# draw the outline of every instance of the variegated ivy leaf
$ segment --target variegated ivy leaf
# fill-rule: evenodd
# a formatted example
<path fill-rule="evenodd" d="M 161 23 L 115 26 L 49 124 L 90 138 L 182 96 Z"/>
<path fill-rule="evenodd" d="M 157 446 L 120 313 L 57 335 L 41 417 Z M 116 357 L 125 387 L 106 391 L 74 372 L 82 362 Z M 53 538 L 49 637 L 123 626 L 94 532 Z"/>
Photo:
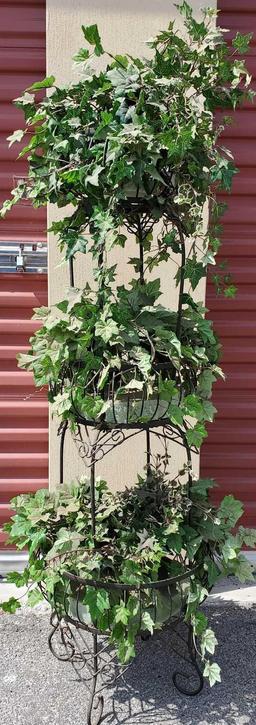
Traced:
<path fill-rule="evenodd" d="M 206 652 L 211 653 L 209 654 L 214 654 L 216 645 L 218 644 L 218 641 L 212 629 L 208 628 L 203 632 L 203 633 L 200 639 L 200 644 L 203 657 L 204 657 Z"/>
<path fill-rule="evenodd" d="M 207 661 L 204 668 L 203 674 L 209 681 L 211 687 L 216 683 L 221 681 L 221 671 L 219 665 L 216 663 L 211 663 Z"/>
<path fill-rule="evenodd" d="M 25 132 L 24 130 L 16 130 L 11 135 L 7 137 L 7 141 L 9 141 L 9 145 L 10 147 L 14 144 L 13 143 L 19 142 L 23 139 Z"/>
<path fill-rule="evenodd" d="M 154 621 L 151 616 L 149 612 L 145 611 L 144 611 L 142 615 L 142 629 L 145 630 L 149 631 L 152 636 L 154 629 Z"/>
<path fill-rule="evenodd" d="M 241 553 L 237 558 L 235 565 L 234 572 L 238 579 L 243 583 L 250 581 L 256 583 L 255 568 L 251 562 Z"/>

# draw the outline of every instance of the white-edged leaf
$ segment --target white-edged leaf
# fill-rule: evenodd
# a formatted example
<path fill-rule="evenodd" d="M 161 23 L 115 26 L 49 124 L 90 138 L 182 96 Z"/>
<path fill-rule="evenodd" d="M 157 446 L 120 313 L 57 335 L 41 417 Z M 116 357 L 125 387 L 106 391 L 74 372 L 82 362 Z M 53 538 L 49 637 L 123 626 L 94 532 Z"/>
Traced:
<path fill-rule="evenodd" d="M 221 671 L 219 665 L 216 663 L 210 663 L 208 660 L 205 665 L 205 666 L 203 674 L 209 681 L 211 687 L 217 682 L 221 682 Z"/>
<path fill-rule="evenodd" d="M 201 639 L 201 648 L 203 656 L 204 657 L 206 652 L 211 653 L 209 654 L 214 654 L 216 645 L 218 644 L 218 641 L 213 630 L 211 628 L 207 628 L 203 633 Z"/>
<path fill-rule="evenodd" d="M 22 140 L 25 134 L 25 130 L 19 129 L 15 131 L 11 134 L 11 135 L 7 137 L 7 141 L 9 141 L 9 147 L 11 147 L 14 143 L 19 142 Z"/>

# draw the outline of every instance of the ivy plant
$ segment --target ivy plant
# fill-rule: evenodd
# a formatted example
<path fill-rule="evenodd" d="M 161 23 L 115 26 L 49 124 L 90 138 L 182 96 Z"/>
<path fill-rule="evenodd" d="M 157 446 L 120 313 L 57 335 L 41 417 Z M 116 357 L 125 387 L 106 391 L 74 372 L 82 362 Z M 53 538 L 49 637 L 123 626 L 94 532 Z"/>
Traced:
<path fill-rule="evenodd" d="M 215 200 L 218 190 L 229 191 L 236 170 L 231 154 L 219 138 L 224 126 L 215 127 L 211 119 L 216 108 L 235 107 L 245 99 L 251 99 L 250 79 L 243 61 L 231 57 L 221 29 L 214 26 L 214 11 L 204 9 L 202 22 L 196 21 L 186 1 L 180 7 L 188 37 L 184 40 L 173 24 L 149 41 L 150 57 L 112 56 L 103 50 L 97 26 L 81 29 L 90 49 L 82 48 L 74 58 L 81 69 L 79 81 L 63 88 L 57 87 L 53 75 L 31 86 L 15 103 L 24 111 L 26 126 L 9 137 L 10 144 L 26 140 L 19 155 L 29 160 L 28 179 L 18 184 L 2 208 L 2 217 L 24 196 L 37 207 L 49 202 L 63 208 L 70 204 L 74 211 L 51 225 L 66 259 L 72 262 L 77 252 L 92 253 L 96 285 L 83 291 L 72 289 L 56 309 L 36 311 L 44 326 L 32 339 L 30 354 L 20 356 L 20 367 L 33 371 L 37 385 L 49 384 L 51 401 L 57 414 L 72 422 L 77 412 L 96 420 L 105 416 L 110 404 L 110 386 L 114 396 L 142 391 L 147 398 L 156 394 L 169 403 L 168 416 L 182 425 L 186 414 L 192 415 L 197 432 L 189 434 L 189 440 L 199 446 L 205 436 L 204 421 L 211 419 L 214 411 L 208 400 L 212 382 L 222 374 L 218 365 L 219 344 L 205 316 L 204 306 L 195 302 L 193 293 L 211 265 L 219 248 L 219 216 L 224 207 Z M 115 287 L 116 267 L 108 264 L 108 253 L 115 245 L 130 248 L 130 233 L 135 235 L 138 253 L 128 259 L 136 274 L 128 287 Z M 157 301 L 161 294 L 160 281 L 151 277 L 158 265 L 170 261 L 177 266 L 174 281 L 178 288 L 177 310 L 166 309 Z M 218 290 L 231 297 L 235 291 L 228 274 L 216 272 L 214 277 Z M 250 37 L 238 34 L 233 42 L 234 53 L 248 50 Z M 109 62 L 104 70 L 96 73 L 93 67 L 94 57 L 105 54 Z M 203 222 L 203 209 L 207 201 L 211 203 L 211 225 L 207 231 Z M 51 93 L 38 103 L 37 94 L 47 87 Z M 163 375 L 163 363 L 169 363 L 168 374 Z"/>
<path fill-rule="evenodd" d="M 208 490 L 215 484 L 212 480 L 205 479 L 193 480 L 189 498 L 182 470 L 174 481 L 162 467 L 159 460 L 147 475 L 139 477 L 137 484 L 119 493 L 113 493 L 104 481 L 98 479 L 96 487 L 96 538 L 91 531 L 90 483 L 86 478 L 67 486 L 63 486 L 51 493 L 44 489 L 32 494 L 19 495 L 12 503 L 16 512 L 4 528 L 9 534 L 9 542 L 20 549 L 27 547 L 29 554 L 29 562 L 22 574 L 13 571 L 7 575 L 8 581 L 20 586 L 28 585 L 28 604 L 34 607 L 44 596 L 51 602 L 58 591 L 58 615 L 64 614 L 64 604 L 69 597 L 69 614 L 74 616 L 76 604 L 72 588 L 67 589 L 64 573 L 68 571 L 88 580 L 110 581 L 133 585 L 166 579 L 185 573 L 187 556 L 196 572 L 181 588 L 174 584 L 171 591 L 167 588 L 157 590 L 154 599 L 152 590 L 146 588 L 142 596 L 135 588 L 127 597 L 121 592 L 85 586 L 81 593 L 82 613 L 87 623 L 109 631 L 110 643 L 116 647 L 119 660 L 126 664 L 135 654 L 136 637 L 143 631 L 151 634 L 162 627 L 170 618 L 179 615 L 183 606 L 185 620 L 192 623 L 205 675 L 212 685 L 221 678 L 219 666 L 211 661 L 217 641 L 205 614 L 198 608 L 213 585 L 221 576 L 235 574 L 242 582 L 254 579 L 252 566 L 240 551 L 243 545 L 254 547 L 256 543 L 256 531 L 238 527 L 234 535 L 233 530 L 243 511 L 242 504 L 231 495 L 224 497 L 218 509 L 209 504 Z M 13 597 L 0 605 L 5 612 L 14 612 L 21 606 L 19 598 Z"/>
<path fill-rule="evenodd" d="M 43 592 L 51 602 L 57 590 L 60 614 L 63 610 L 64 570 L 94 580 L 139 584 L 176 576 L 190 566 L 198 567 L 182 590 L 185 620 L 192 623 L 206 675 L 211 685 L 220 678 L 219 666 L 208 658 L 215 650 L 216 638 L 199 606 L 220 575 L 234 573 L 243 581 L 252 578 L 251 566 L 240 552 L 242 545 L 255 546 L 255 532 L 236 527 L 243 506 L 228 494 L 216 510 L 209 501 L 210 480 L 195 480 L 191 467 L 191 451 L 198 451 L 206 435 L 205 423 L 213 419 L 215 409 L 210 400 L 212 385 L 223 374 L 219 365 L 220 345 L 196 288 L 215 264 L 220 245 L 220 218 L 225 206 L 218 202 L 218 192 L 229 192 L 236 169 L 231 152 L 224 146 L 220 135 L 229 119 L 225 114 L 219 126 L 212 121 L 215 109 L 233 110 L 245 100 L 252 100 L 251 80 L 241 56 L 248 51 L 251 35 L 236 34 L 230 51 L 221 28 L 215 26 L 215 11 L 206 8 L 198 21 L 185 0 L 179 6 L 186 32 L 184 36 L 173 23 L 148 42 L 148 58 L 112 54 L 104 50 L 97 25 L 82 28 L 85 44 L 74 57 L 79 69 L 79 80 L 61 88 L 52 76 L 30 86 L 15 103 L 24 111 L 25 127 L 14 132 L 8 142 L 23 144 L 19 156 L 28 158 L 28 178 L 18 184 L 0 211 L 2 217 L 25 197 L 36 207 L 50 203 L 64 210 L 62 219 L 53 222 L 50 231 L 56 235 L 63 258 L 69 264 L 71 287 L 54 307 L 35 310 L 42 325 L 32 338 L 29 353 L 18 356 L 20 367 L 33 372 L 37 387 L 48 385 L 50 402 L 60 421 L 74 429 L 81 417 L 98 427 L 111 425 L 111 409 L 116 402 L 144 397 L 149 402 L 156 398 L 165 404 L 165 417 L 180 436 L 188 454 L 189 466 L 172 481 L 166 471 L 148 465 L 147 474 L 127 491 L 114 495 L 101 480 L 97 487 L 96 533 L 92 535 L 89 486 L 87 480 L 52 493 L 41 491 L 14 499 L 15 515 L 6 527 L 12 543 L 29 549 L 29 563 L 23 574 L 11 574 L 9 579 L 17 584 L 38 584 L 29 591 L 30 604 L 36 603 Z M 144 591 L 141 612 L 136 592 L 127 599 L 118 598 L 108 589 L 86 586 L 82 603 L 90 622 L 109 634 L 123 663 L 135 654 L 135 638 L 144 629 L 151 633 L 171 616 L 170 604 L 181 610 L 180 590 L 165 593 L 153 604 L 149 588 Z M 78 253 L 92 255 L 94 281 L 77 290 L 74 283 L 74 260 Z M 130 285 L 118 285 L 116 266 L 110 264 L 110 251 L 116 247 L 124 248 L 131 271 Z M 177 288 L 177 305 L 172 309 L 163 305 L 160 279 L 163 264 L 169 265 L 170 283 Z M 225 266 L 215 267 L 213 277 L 218 292 L 233 298 L 236 289 Z M 15 598 L 1 605 L 5 611 L 14 611 L 19 604 Z M 211 220 L 207 229 L 203 217 L 206 203 L 211 207 Z M 103 70 L 95 71 L 95 62 L 100 55 L 107 59 Z M 149 421 L 144 413 L 135 419 L 141 424 Z M 43 89 L 50 89 L 42 101 L 38 99 Z M 70 607 L 74 594 L 69 590 Z"/>
<path fill-rule="evenodd" d="M 129 291 L 120 286 L 103 309 L 95 301 L 88 289 L 71 289 L 66 300 L 56 305 L 55 309 L 39 308 L 34 316 L 43 322 L 42 326 L 32 339 L 30 352 L 19 356 L 20 366 L 33 371 L 36 385 L 50 384 L 50 399 L 53 403 L 53 409 L 63 420 L 76 421 L 77 412 L 99 422 L 112 408 L 112 394 L 120 399 L 132 390 L 135 395 L 146 389 L 148 398 L 156 394 L 166 405 L 166 414 L 172 422 L 184 426 L 188 415 L 194 420 L 186 427 L 188 440 L 201 441 L 205 435 L 204 422 L 213 420 L 215 409 L 209 399 L 213 380 L 223 375 L 218 365 L 218 342 L 212 330 L 211 322 L 202 318 L 200 303 L 184 311 L 179 339 L 176 333 L 177 314 L 155 302 L 160 293 L 160 279 L 143 285 L 132 283 Z M 113 374 L 115 377 L 115 388 L 112 392 Z"/>

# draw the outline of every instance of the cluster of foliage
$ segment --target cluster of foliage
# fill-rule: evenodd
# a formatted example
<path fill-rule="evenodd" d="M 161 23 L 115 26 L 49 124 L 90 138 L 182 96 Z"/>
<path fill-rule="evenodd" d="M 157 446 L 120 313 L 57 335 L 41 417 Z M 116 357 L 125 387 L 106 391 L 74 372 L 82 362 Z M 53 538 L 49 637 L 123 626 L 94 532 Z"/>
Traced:
<path fill-rule="evenodd" d="M 75 211 L 52 225 L 67 259 L 74 258 L 77 252 L 91 252 L 94 262 L 96 288 L 73 292 L 56 307 L 63 313 L 61 320 L 56 317 L 56 310 L 36 312 L 45 324 L 32 339 L 30 355 L 20 355 L 20 367 L 34 371 L 36 385 L 50 384 L 50 399 L 57 414 L 72 421 L 79 410 L 86 418 L 103 418 L 109 407 L 110 387 L 114 395 L 141 391 L 147 398 L 157 393 L 170 403 L 169 419 L 182 425 L 185 413 L 196 418 L 197 430 L 190 440 L 200 445 L 205 435 L 203 421 L 212 419 L 212 411 L 202 401 L 210 395 L 211 383 L 219 376 L 217 340 L 204 316 L 205 309 L 194 301 L 193 294 L 219 249 L 218 218 L 224 207 L 216 202 L 216 191 L 230 189 L 235 167 L 230 153 L 218 140 L 223 124 L 216 128 L 211 121 L 215 108 L 236 107 L 244 98 L 251 99 L 250 80 L 243 61 L 231 58 L 222 30 L 214 26 L 214 11 L 204 9 L 202 22 L 196 21 L 187 2 L 182 2 L 180 9 L 189 39 L 183 39 L 173 24 L 149 42 L 151 58 L 134 58 L 129 55 L 112 57 L 105 70 L 97 73 L 92 69 L 92 59 L 104 53 L 97 26 L 83 27 L 84 37 L 93 50 L 82 48 L 75 58 L 82 69 L 79 81 L 63 88 L 57 87 L 53 76 L 31 86 L 15 103 L 25 113 L 26 127 L 10 136 L 10 143 L 28 139 L 20 154 L 29 160 L 28 180 L 19 184 L 2 207 L 2 216 L 24 196 L 38 206 L 51 202 L 60 207 L 72 204 Z M 114 245 L 129 246 L 127 233 L 134 232 L 139 254 L 129 260 L 136 273 L 130 288 L 120 287 L 114 296 L 116 267 L 108 265 L 108 253 Z M 158 280 L 151 282 L 149 276 L 156 267 L 170 258 L 177 263 L 178 309 L 172 312 L 155 303 L 161 292 Z M 233 42 L 234 53 L 246 52 L 251 38 L 238 33 Z M 229 275 L 215 273 L 216 284 L 230 297 L 234 292 L 234 286 L 226 283 Z M 206 232 L 203 222 L 203 207 L 211 199 L 212 225 Z M 36 102 L 36 93 L 48 87 L 52 92 L 40 102 Z M 163 376 L 158 368 L 167 361 L 170 372 Z M 189 396 L 181 409 L 175 402 Z M 207 385 L 207 396 L 200 394 Z"/>
<path fill-rule="evenodd" d="M 85 579 L 102 582 L 102 587 L 84 586 L 80 593 L 80 615 L 87 623 L 109 632 L 110 643 L 115 646 L 120 662 L 128 662 L 135 654 L 136 638 L 143 630 L 151 634 L 184 608 L 185 621 L 192 623 L 205 673 L 211 685 L 220 678 L 219 666 L 208 659 L 214 652 L 217 641 L 204 613 L 198 609 L 218 577 L 232 573 L 239 577 L 240 581 L 253 580 L 252 567 L 240 551 L 242 545 L 256 546 L 256 532 L 239 527 L 234 535 L 232 531 L 243 511 L 241 504 L 231 496 L 225 496 L 218 509 L 209 504 L 208 491 L 214 482 L 204 479 L 193 481 L 189 495 L 182 471 L 174 481 L 169 479 L 168 473 L 162 474 L 159 464 L 147 476 L 140 477 L 136 485 L 114 495 L 103 480 L 96 481 L 96 536 L 91 535 L 91 522 L 90 484 L 86 479 L 55 491 L 40 490 L 35 493 L 18 496 L 13 502 L 16 513 L 4 528 L 9 534 L 9 542 L 21 548 L 29 548 L 29 563 L 22 574 L 11 572 L 7 579 L 19 586 L 29 585 L 28 603 L 33 606 L 39 602 L 43 595 L 58 608 L 59 615 L 68 610 L 69 616 L 76 617 L 75 594 L 67 584 L 64 571 L 74 572 Z M 139 591 L 138 585 L 178 576 L 187 570 L 189 560 L 190 567 L 197 567 L 195 574 L 184 581 L 159 589 Z M 135 586 L 128 596 L 122 591 L 104 589 L 104 583 L 112 581 Z M 4 611 L 14 612 L 20 605 L 19 599 L 12 598 L 1 605 Z"/>
<path fill-rule="evenodd" d="M 160 280 L 143 284 L 133 284 L 129 290 L 119 286 L 113 300 L 109 299 L 103 310 L 90 296 L 88 289 L 82 290 L 71 288 L 67 299 L 56 305 L 55 309 L 39 308 L 34 316 L 42 321 L 43 325 L 31 340 L 31 352 L 19 356 L 21 366 L 33 372 L 36 385 L 41 386 L 47 384 L 51 385 L 50 396 L 54 410 L 61 418 L 75 421 L 78 413 L 88 418 L 99 420 L 112 410 L 112 395 L 120 399 L 131 391 L 137 395 L 146 390 L 146 397 L 157 395 L 161 401 L 166 401 L 166 414 L 172 423 L 183 426 L 187 415 L 196 420 L 186 426 L 188 442 L 198 446 L 206 434 L 203 421 L 212 421 L 215 409 L 210 400 L 212 382 L 223 373 L 217 364 L 219 347 L 210 322 L 202 317 L 200 303 L 184 309 L 179 339 L 176 334 L 177 314 L 155 302 L 160 293 Z"/>
<path fill-rule="evenodd" d="M 2 215 L 25 194 L 37 206 L 50 202 L 61 207 L 71 203 L 75 208 L 74 214 L 53 224 L 53 231 L 57 233 L 67 259 L 78 251 L 86 252 L 89 246 L 96 259 L 102 252 L 102 247 L 107 251 L 114 245 L 124 245 L 127 239 L 119 230 L 127 221 L 127 200 L 137 197 L 146 201 L 145 208 L 152 224 L 163 219 L 163 232 L 158 239 L 158 250 L 153 250 L 156 241 L 147 233 L 144 243 L 148 266 L 152 268 L 161 259 L 167 260 L 171 253 L 180 254 L 180 228 L 188 236 L 200 237 L 202 233 L 202 207 L 210 195 L 213 182 L 220 188 L 229 190 L 235 169 L 230 152 L 217 142 L 223 127 L 213 128 L 212 115 L 216 108 L 236 107 L 245 97 L 251 99 L 250 80 L 243 60 L 231 60 L 228 46 L 219 27 L 214 27 L 214 11 L 207 9 L 201 22 L 196 22 L 186 1 L 180 7 L 189 37 L 185 41 L 172 23 L 147 44 L 153 51 L 149 59 L 128 56 L 115 56 L 105 70 L 97 73 L 91 68 L 91 57 L 104 54 L 97 26 L 83 27 L 83 33 L 87 42 L 94 47 L 93 54 L 83 47 L 76 56 L 76 61 L 82 65 L 83 72 L 79 82 L 63 88 L 56 87 L 53 76 L 31 86 L 15 103 L 25 113 L 26 129 L 14 132 L 9 143 L 20 142 L 24 136 L 28 141 L 19 156 L 28 155 L 30 165 L 28 182 L 23 182 L 13 191 L 13 198 L 3 204 Z M 194 243 L 185 267 L 185 272 L 193 287 L 205 273 L 205 267 L 213 258 L 219 243 L 211 233 L 204 238 L 205 253 L 199 267 Z M 251 36 L 237 35 L 233 42 L 234 51 L 246 53 Z M 38 104 L 35 100 L 35 93 L 49 86 L 54 90 Z M 83 235 L 90 231 L 90 241 Z M 136 268 L 140 263 L 138 258 L 134 263 Z"/>
<path fill-rule="evenodd" d="M 206 676 L 212 684 L 220 678 L 219 666 L 207 657 L 215 652 L 216 638 L 199 606 L 220 574 L 235 573 L 242 580 L 252 577 L 251 567 L 240 553 L 241 545 L 255 546 L 255 533 L 241 528 L 232 533 L 243 508 L 231 495 L 224 498 L 218 510 L 211 506 L 207 495 L 212 481 L 192 481 L 189 450 L 199 448 L 206 434 L 205 422 L 212 420 L 215 410 L 210 401 L 212 384 L 222 374 L 218 364 L 219 344 L 202 304 L 196 302 L 194 293 L 219 251 L 219 219 L 224 207 L 216 199 L 217 191 L 229 192 L 236 169 L 231 155 L 219 139 L 227 119 L 217 128 L 212 121 L 215 108 L 235 109 L 238 104 L 253 97 L 245 64 L 238 56 L 247 52 L 251 36 L 235 35 L 232 56 L 221 29 L 214 25 L 215 12 L 207 8 L 198 22 L 186 0 L 179 6 L 186 28 L 186 40 L 173 24 L 149 41 L 150 57 L 110 56 L 106 69 L 96 73 L 91 62 L 104 53 L 97 25 L 81 28 L 92 52 L 83 47 L 76 56 L 81 72 L 78 82 L 59 89 L 53 76 L 32 86 L 15 102 L 25 113 L 26 128 L 11 135 L 10 144 L 27 139 L 19 156 L 29 158 L 29 178 L 17 186 L 0 211 L 2 217 L 25 196 L 37 207 L 49 202 L 67 210 L 67 215 L 51 227 L 70 266 L 72 288 L 54 308 L 35 311 L 43 326 L 32 338 L 29 354 L 19 356 L 20 367 L 33 371 L 37 386 L 49 385 L 49 398 L 57 415 L 74 427 L 80 415 L 97 423 L 97 427 L 106 427 L 111 401 L 130 395 L 165 401 L 170 425 L 178 431 L 189 456 L 185 473 L 172 480 L 158 470 L 151 470 L 130 490 L 115 495 L 100 481 L 96 491 L 96 533 L 93 529 L 89 486 L 86 480 L 52 494 L 42 491 L 13 500 L 17 513 L 6 527 L 12 543 L 29 549 L 29 563 L 23 574 L 8 577 L 17 584 L 38 583 L 29 593 L 30 604 L 37 603 L 42 591 L 63 610 L 65 570 L 102 583 L 102 587 L 85 586 L 81 604 L 92 623 L 104 631 L 108 630 L 123 663 L 134 655 L 135 637 L 144 629 L 152 633 L 185 604 L 185 617 L 193 626 Z M 160 282 L 150 276 L 164 261 L 176 266 L 173 282 L 177 287 L 177 309 L 171 310 L 162 305 Z M 95 282 L 78 291 L 72 281 L 73 260 L 78 252 L 92 254 Z M 116 266 L 109 266 L 109 251 L 116 246 L 126 247 L 134 277 L 128 287 L 116 285 Z M 194 566 L 199 568 L 182 585 L 156 591 L 157 602 L 152 602 L 152 589 L 135 589 L 140 584 L 175 576 Z M 235 290 L 224 267 L 214 275 L 218 291 L 232 298 Z M 135 586 L 131 596 L 118 598 L 103 583 L 110 580 Z M 205 202 L 211 203 L 211 224 L 207 231 L 203 219 Z M 1 606 L 6 611 L 14 611 L 19 604 L 14 598 Z M 136 239 L 136 257 L 129 254 L 131 232 Z M 50 93 L 38 103 L 36 93 L 50 87 Z M 68 593 L 72 607 L 72 585 Z"/>

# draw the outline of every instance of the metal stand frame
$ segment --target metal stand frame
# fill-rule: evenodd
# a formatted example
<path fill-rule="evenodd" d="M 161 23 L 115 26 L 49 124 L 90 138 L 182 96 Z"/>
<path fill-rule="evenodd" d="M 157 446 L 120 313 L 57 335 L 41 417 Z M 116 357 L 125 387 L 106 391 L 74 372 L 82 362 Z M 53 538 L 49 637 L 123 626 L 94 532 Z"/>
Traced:
<path fill-rule="evenodd" d="M 75 588 L 75 612 L 70 613 L 68 596 L 63 598 L 66 602 L 64 617 L 58 616 L 58 605 L 50 618 L 52 630 L 49 639 L 49 646 L 53 655 L 63 662 L 71 663 L 78 676 L 85 684 L 89 693 L 89 699 L 87 711 L 87 725 L 99 725 L 102 720 L 104 705 L 103 690 L 122 676 L 132 663 L 124 666 L 117 663 L 115 654 L 108 644 L 108 636 L 83 621 L 79 608 L 83 592 L 87 585 L 109 589 L 120 589 L 120 596 L 126 596 L 128 591 L 137 587 L 114 583 L 85 580 L 67 572 L 67 589 L 71 581 Z M 150 446 L 152 434 L 166 446 L 166 440 L 177 441 L 179 433 L 176 428 L 169 425 L 166 421 L 158 422 L 155 429 L 153 420 L 150 425 L 139 429 L 129 428 L 126 437 L 122 429 L 98 427 L 93 428 L 93 437 L 88 426 L 78 424 L 74 439 L 83 460 L 90 470 L 92 525 L 92 532 L 95 536 L 95 515 L 96 511 L 95 494 L 96 465 L 99 460 L 129 437 L 144 432 L 146 437 L 146 469 L 150 472 L 151 451 Z M 203 687 L 204 681 L 197 659 L 196 649 L 192 627 L 184 622 L 182 612 L 180 617 L 174 617 L 170 622 L 170 633 L 171 647 L 180 657 L 184 665 L 173 673 L 173 682 L 177 690 L 183 695 L 194 696 L 200 693 Z M 195 573 L 197 567 L 193 567 L 183 574 L 163 582 L 151 582 L 152 591 L 166 586 L 172 598 L 171 586 L 179 587 L 182 596 L 181 583 Z M 60 431 L 60 483 L 63 483 L 65 438 L 68 426 L 65 422 Z M 188 462 L 191 450 L 187 449 Z M 142 639 L 147 640 L 144 632 Z M 143 585 L 139 588 L 143 593 Z M 180 631 L 181 623 L 184 631 Z M 148 582 L 145 588 L 149 587 Z"/>
<path fill-rule="evenodd" d="M 130 664 L 123 666 L 116 662 L 116 657 L 108 643 L 108 633 L 103 634 L 94 627 L 85 623 L 80 613 L 81 593 L 88 586 L 109 589 L 118 589 L 124 598 L 131 589 L 143 596 L 143 589 L 151 589 L 152 595 L 162 588 L 168 591 L 171 602 L 174 584 L 182 598 L 182 582 L 192 576 L 198 568 L 189 567 L 185 573 L 164 581 L 142 584 L 138 587 L 112 582 L 85 580 L 66 572 L 67 587 L 73 582 L 75 589 L 75 614 L 70 612 L 68 596 L 64 596 L 65 604 L 65 616 L 59 616 L 57 603 L 51 617 L 52 630 L 49 639 L 49 646 L 53 655 L 63 662 L 71 663 L 78 676 L 87 686 L 89 693 L 89 701 L 87 711 L 87 725 L 99 725 L 102 720 L 104 705 L 103 690 L 124 674 Z M 192 469 L 191 454 L 193 449 L 188 446 L 185 433 L 178 425 L 170 424 L 169 418 L 161 416 L 159 396 L 155 401 L 154 412 L 147 422 L 134 421 L 131 417 L 131 401 L 128 394 L 126 416 L 123 422 L 118 422 L 114 391 L 115 381 L 113 376 L 112 385 L 112 422 L 103 419 L 98 423 L 86 419 L 74 408 L 77 422 L 76 431 L 73 436 L 79 454 L 85 464 L 90 470 L 91 509 L 92 517 L 92 533 L 95 537 L 96 527 L 95 479 L 97 462 L 103 459 L 105 455 L 130 438 L 145 433 L 146 441 L 146 471 L 150 473 L 151 455 L 151 439 L 153 435 L 163 445 L 166 456 L 168 440 L 182 446 L 186 452 L 188 477 L 188 495 L 192 481 L 191 467 Z M 176 615 L 170 618 L 171 636 L 175 638 L 175 643 L 171 642 L 171 646 L 183 661 L 183 668 L 175 671 L 173 675 L 173 683 L 179 692 L 188 696 L 195 696 L 201 692 L 204 682 L 197 660 L 196 644 L 191 626 L 185 623 L 182 615 L 183 605 L 180 617 Z M 139 232 L 141 264 L 140 275 L 141 284 L 144 280 L 143 263 L 143 230 L 140 224 L 138 229 L 138 204 L 136 199 L 136 210 L 128 209 L 129 223 L 133 232 Z M 60 426 L 60 485 L 64 480 L 64 451 L 68 420 Z M 74 287 L 74 275 L 73 258 L 69 262 L 70 285 Z M 182 290 L 181 288 L 177 325 L 177 335 L 180 327 Z M 146 233 L 150 221 L 146 212 L 142 217 Z M 146 398 L 142 397 L 139 420 L 142 416 Z M 148 637 L 142 635 L 146 647 Z M 181 633 L 180 628 L 182 622 L 185 632 Z M 103 265 L 102 254 L 98 264 Z"/>

